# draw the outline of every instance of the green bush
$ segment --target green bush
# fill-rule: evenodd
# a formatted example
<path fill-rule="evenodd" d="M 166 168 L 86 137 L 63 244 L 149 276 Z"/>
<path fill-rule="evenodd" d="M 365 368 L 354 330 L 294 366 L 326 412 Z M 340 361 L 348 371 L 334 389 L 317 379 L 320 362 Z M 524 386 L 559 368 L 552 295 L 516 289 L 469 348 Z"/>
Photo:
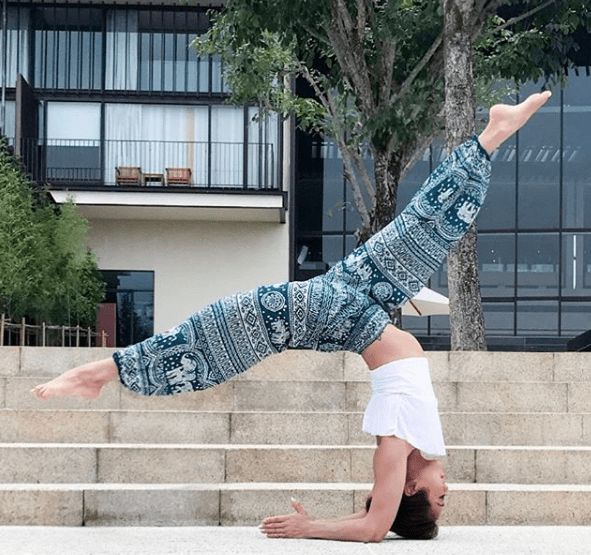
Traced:
<path fill-rule="evenodd" d="M 60 207 L 52 203 L 47 193 L 35 187 L 25 175 L 9 149 L 5 139 L 0 139 L 0 310 L 13 320 L 25 317 L 29 320 L 61 325 L 78 325 L 95 327 L 97 304 L 103 300 L 105 285 L 98 270 L 95 257 L 85 246 L 88 222 L 77 213 L 75 205 L 69 201 Z"/>

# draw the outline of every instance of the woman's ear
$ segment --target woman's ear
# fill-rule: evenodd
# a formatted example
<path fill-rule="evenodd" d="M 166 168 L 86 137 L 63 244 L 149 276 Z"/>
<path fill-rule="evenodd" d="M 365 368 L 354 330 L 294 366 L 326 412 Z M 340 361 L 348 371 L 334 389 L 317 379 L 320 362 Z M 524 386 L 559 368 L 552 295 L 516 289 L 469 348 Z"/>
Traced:
<path fill-rule="evenodd" d="M 404 489 L 403 491 L 406 496 L 411 496 L 418 492 L 417 481 L 415 480 L 410 480 L 405 483 Z"/>

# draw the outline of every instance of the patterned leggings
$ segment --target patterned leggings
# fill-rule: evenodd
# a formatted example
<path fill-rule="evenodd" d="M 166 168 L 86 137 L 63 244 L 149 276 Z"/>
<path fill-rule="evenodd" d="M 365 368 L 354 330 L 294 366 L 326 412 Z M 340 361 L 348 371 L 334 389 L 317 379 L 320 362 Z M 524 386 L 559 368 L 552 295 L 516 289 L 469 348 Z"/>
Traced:
<path fill-rule="evenodd" d="M 250 368 L 268 356 L 289 348 L 325 351 L 347 350 L 360 353 L 379 337 L 390 320 L 388 313 L 414 296 L 438 268 L 451 248 L 464 234 L 475 218 L 485 198 L 491 171 L 490 157 L 474 136 L 457 148 L 435 169 L 398 217 L 323 275 L 306 281 L 275 284 L 225 297 L 205 307 L 171 330 L 116 352 L 113 356 L 118 368 L 121 382 L 132 391 L 145 395 L 169 395 L 212 387 Z"/>

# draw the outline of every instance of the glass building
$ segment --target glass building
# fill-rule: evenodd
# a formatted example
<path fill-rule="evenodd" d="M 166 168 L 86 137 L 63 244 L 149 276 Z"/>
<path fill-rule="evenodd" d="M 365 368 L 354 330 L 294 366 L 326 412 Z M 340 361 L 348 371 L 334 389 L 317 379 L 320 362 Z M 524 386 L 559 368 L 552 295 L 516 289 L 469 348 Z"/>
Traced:
<path fill-rule="evenodd" d="M 487 201 L 478 218 L 478 259 L 488 344 L 491 349 L 563 349 L 567 340 L 591 328 L 591 132 L 591 78 L 588 65 L 569 70 L 567 86 L 553 92 L 551 99 L 527 125 L 494 153 L 492 178 Z M 335 145 L 298 131 L 296 142 L 295 223 L 295 279 L 304 279 L 325 271 L 356 246 L 354 232 L 360 222 L 350 192 L 343 179 L 342 161 Z M 434 141 L 400 184 L 397 211 L 402 209 L 419 186 L 445 156 L 440 141 Z M 446 348 L 449 344 L 449 320 L 446 315 L 426 318 L 404 317 L 403 327 L 412 332 L 429 348 Z M 447 274 L 445 264 L 428 285 L 436 291 L 447 294 Z M 529 82 L 519 88 L 514 103 L 541 89 L 541 83 Z"/>

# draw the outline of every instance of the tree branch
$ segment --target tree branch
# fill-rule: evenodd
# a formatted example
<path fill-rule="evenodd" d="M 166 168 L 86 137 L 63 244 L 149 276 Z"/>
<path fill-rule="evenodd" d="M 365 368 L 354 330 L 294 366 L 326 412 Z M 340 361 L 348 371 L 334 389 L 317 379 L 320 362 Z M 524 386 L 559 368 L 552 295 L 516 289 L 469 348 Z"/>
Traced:
<path fill-rule="evenodd" d="M 418 75 L 431 59 L 435 53 L 443 44 L 443 33 L 440 33 L 434 41 L 429 49 L 418 64 L 414 68 L 410 75 L 405 80 L 395 96 L 392 100 L 393 103 L 405 94 L 407 90 L 412 84 Z"/>
<path fill-rule="evenodd" d="M 500 26 L 495 28 L 494 31 L 502 30 L 508 27 L 517 23 L 522 20 L 527 18 L 550 5 L 555 3 L 556 0 L 548 0 L 540 5 L 525 13 L 510 19 Z"/>

